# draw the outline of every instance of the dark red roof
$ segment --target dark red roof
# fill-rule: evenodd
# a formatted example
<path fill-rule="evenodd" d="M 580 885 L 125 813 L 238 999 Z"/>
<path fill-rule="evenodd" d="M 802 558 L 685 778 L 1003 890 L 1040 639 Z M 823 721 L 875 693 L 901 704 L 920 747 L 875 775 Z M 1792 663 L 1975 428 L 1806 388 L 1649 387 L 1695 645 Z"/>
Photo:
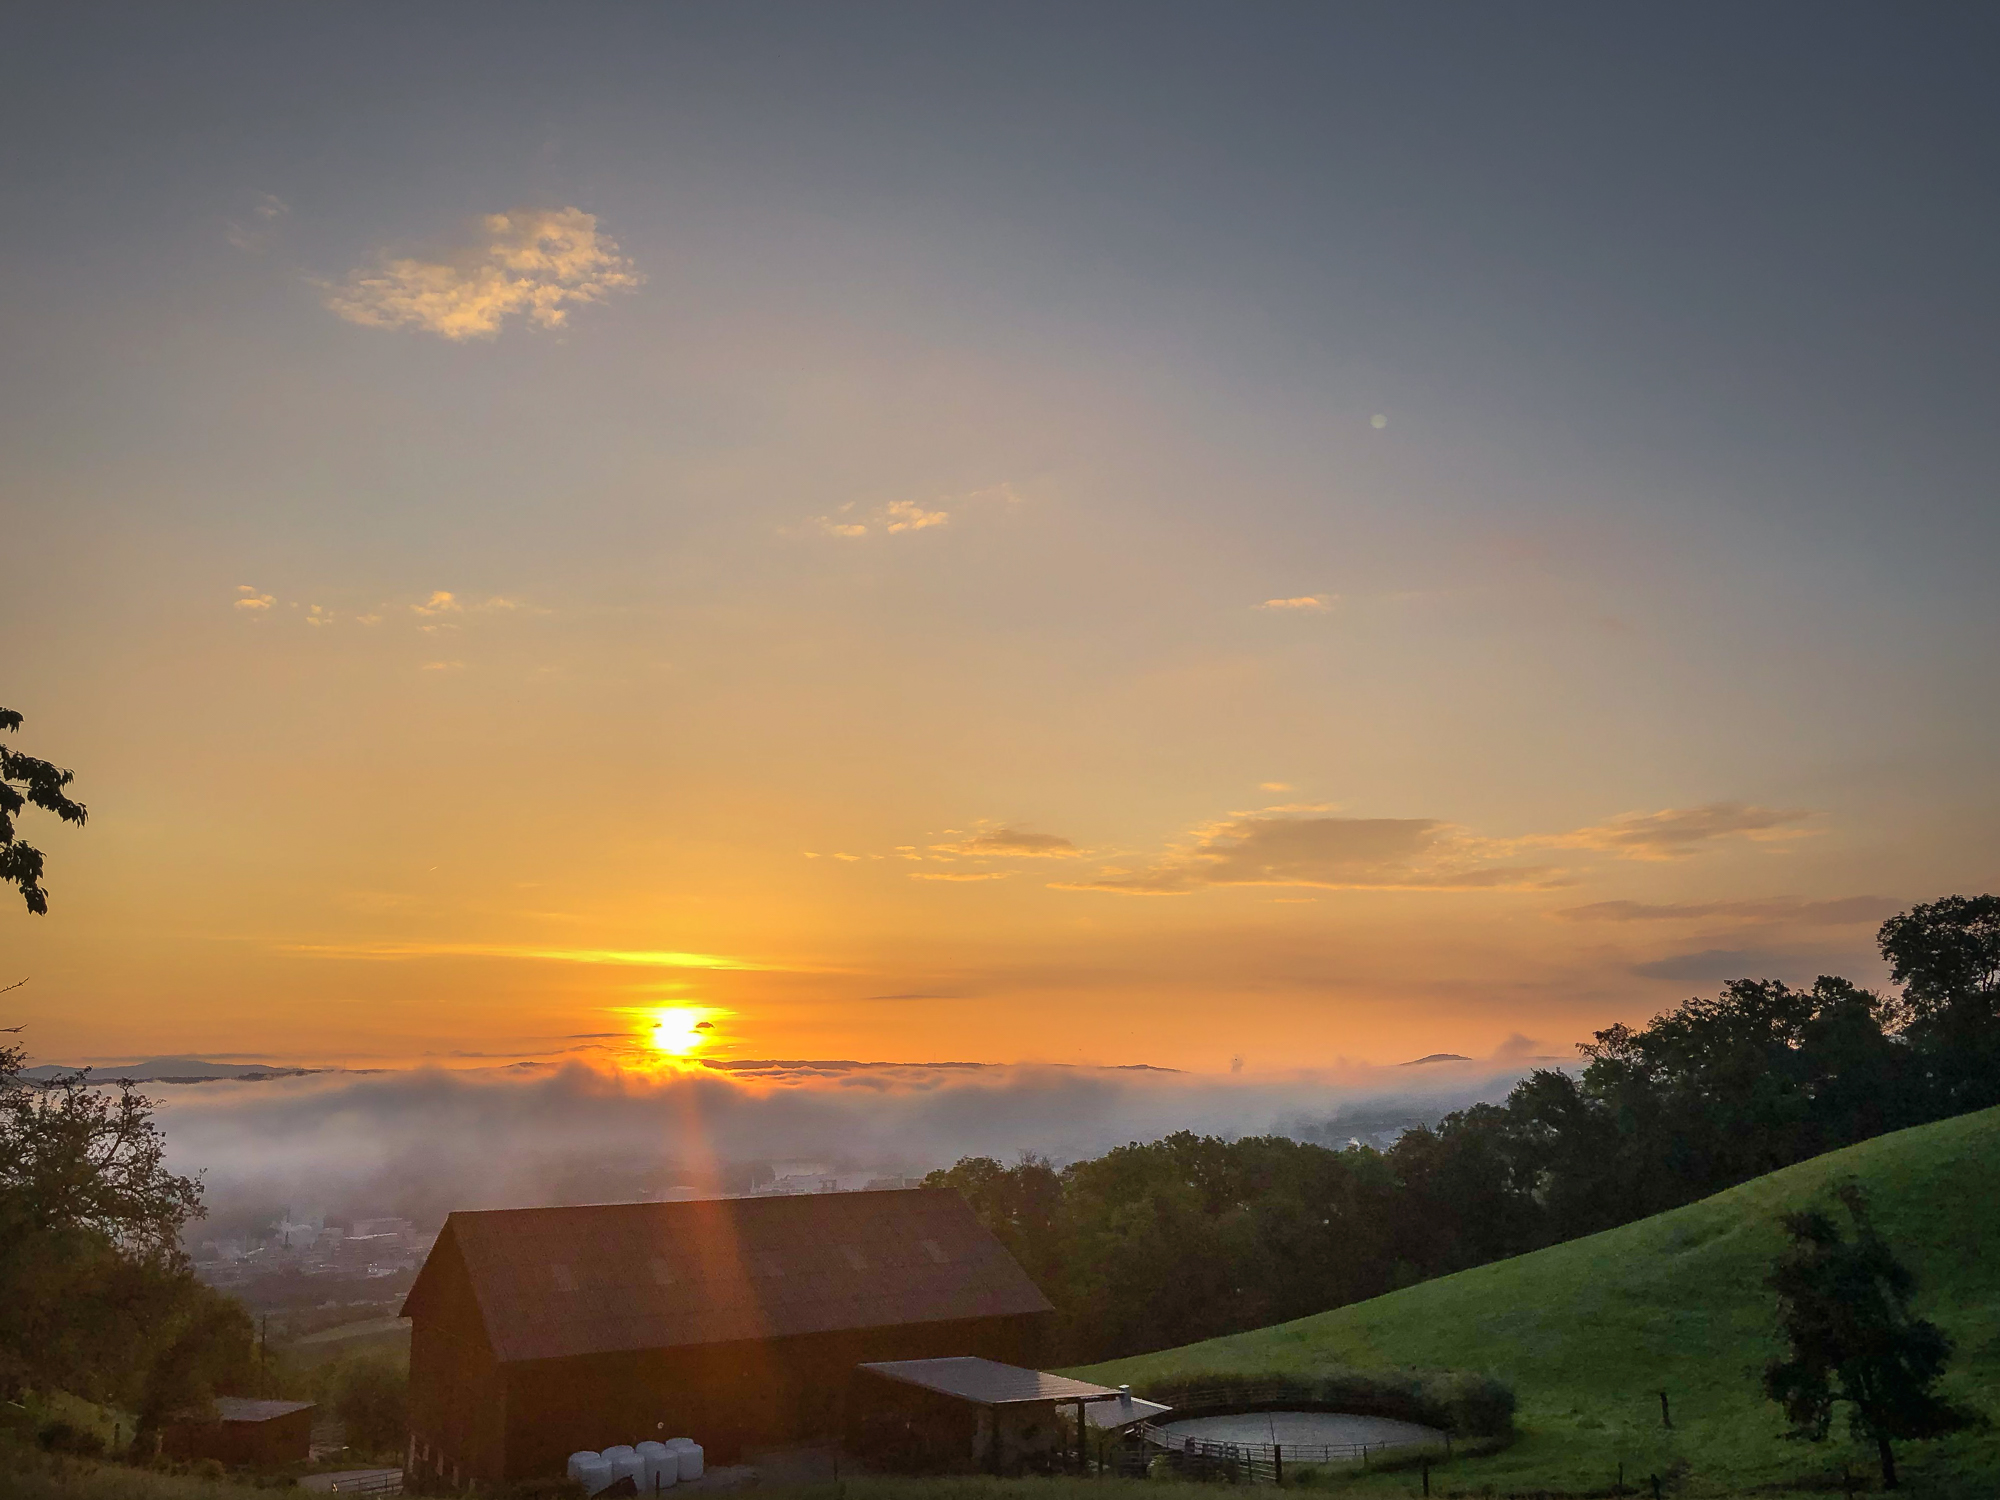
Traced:
<path fill-rule="evenodd" d="M 461 1256 L 491 1346 L 500 1362 L 774 1338 L 869 1327 L 1046 1313 L 1052 1306 L 954 1190 L 917 1189 L 733 1199 L 453 1213 L 410 1293 L 404 1314 L 423 1319 L 429 1283 L 446 1255 Z"/>

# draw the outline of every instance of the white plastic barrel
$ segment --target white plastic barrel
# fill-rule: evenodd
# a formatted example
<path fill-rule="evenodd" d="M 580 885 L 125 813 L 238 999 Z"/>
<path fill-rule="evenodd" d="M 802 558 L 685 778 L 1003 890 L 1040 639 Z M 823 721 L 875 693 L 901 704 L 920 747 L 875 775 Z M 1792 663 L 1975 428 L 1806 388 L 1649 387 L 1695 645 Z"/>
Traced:
<path fill-rule="evenodd" d="M 614 1483 L 620 1479 L 628 1478 L 632 1480 L 635 1490 L 643 1485 L 647 1461 L 630 1445 L 619 1445 L 603 1451 L 601 1456 L 612 1464 L 612 1478 Z"/>
<path fill-rule="evenodd" d="M 645 1470 L 638 1484 L 642 1492 L 649 1492 L 673 1486 L 678 1478 L 677 1454 L 665 1444 L 653 1439 L 635 1445 L 635 1451 L 645 1460 Z"/>
<path fill-rule="evenodd" d="M 566 1471 L 569 1478 L 577 1481 L 580 1477 L 580 1467 L 584 1464 L 596 1461 L 599 1456 L 597 1452 L 590 1450 L 581 1450 L 570 1455 Z"/>
<path fill-rule="evenodd" d="M 614 1481 L 613 1465 L 601 1456 L 595 1456 L 579 1463 L 574 1477 L 583 1487 L 587 1495 L 595 1495 L 610 1486 Z"/>
<path fill-rule="evenodd" d="M 678 1448 L 676 1455 L 678 1463 L 678 1478 L 682 1481 L 689 1481 L 701 1479 L 704 1469 L 704 1451 L 701 1446 L 690 1440 L 684 1440 L 684 1445 Z"/>

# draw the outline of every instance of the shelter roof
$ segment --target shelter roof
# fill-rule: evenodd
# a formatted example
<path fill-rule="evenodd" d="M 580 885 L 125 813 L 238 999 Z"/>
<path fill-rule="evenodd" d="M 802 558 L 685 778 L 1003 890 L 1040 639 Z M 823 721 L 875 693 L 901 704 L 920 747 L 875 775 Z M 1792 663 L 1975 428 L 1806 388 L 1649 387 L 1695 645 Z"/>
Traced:
<path fill-rule="evenodd" d="M 303 1410 L 311 1409 L 314 1403 L 298 1401 L 224 1397 L 215 1399 L 214 1404 L 219 1420 L 226 1422 L 256 1423 L 272 1420 Z"/>
<path fill-rule="evenodd" d="M 1057 1375 L 1009 1365 L 984 1358 L 967 1356 L 864 1363 L 858 1367 L 873 1374 L 985 1406 L 1053 1401 L 1116 1402 L 1122 1395 L 1118 1390 Z"/>
<path fill-rule="evenodd" d="M 405 1302 L 404 1315 L 422 1317 L 448 1259 L 459 1257 L 495 1358 L 502 1362 L 777 1338 L 860 1328 L 1048 1313 L 1052 1306 L 960 1197 L 947 1188 L 453 1213 Z"/>

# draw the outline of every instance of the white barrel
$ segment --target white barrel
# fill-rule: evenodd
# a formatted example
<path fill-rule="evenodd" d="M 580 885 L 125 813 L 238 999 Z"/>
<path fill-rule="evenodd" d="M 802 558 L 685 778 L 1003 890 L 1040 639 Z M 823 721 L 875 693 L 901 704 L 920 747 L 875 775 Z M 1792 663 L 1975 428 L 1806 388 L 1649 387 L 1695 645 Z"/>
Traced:
<path fill-rule="evenodd" d="M 704 1471 L 704 1451 L 701 1446 L 688 1439 L 683 1446 L 679 1447 L 676 1454 L 678 1462 L 678 1478 L 682 1481 L 690 1481 L 700 1479 Z"/>
<path fill-rule="evenodd" d="M 643 1485 L 646 1467 L 646 1459 L 629 1445 L 620 1445 L 603 1451 L 601 1456 L 611 1464 L 613 1481 L 630 1478 L 636 1491 Z"/>
<path fill-rule="evenodd" d="M 645 1470 L 638 1484 L 642 1492 L 649 1492 L 670 1487 L 677 1482 L 678 1474 L 677 1454 L 665 1444 L 654 1440 L 649 1440 L 635 1445 L 635 1451 L 645 1460 Z"/>
<path fill-rule="evenodd" d="M 570 1455 L 566 1471 L 568 1477 L 573 1480 L 580 1479 L 580 1465 L 597 1460 L 599 1456 L 597 1452 L 589 1450 L 581 1450 Z"/>
<path fill-rule="evenodd" d="M 600 1455 L 579 1463 L 575 1477 L 588 1495 L 595 1495 L 610 1486 L 614 1481 L 613 1465 Z"/>

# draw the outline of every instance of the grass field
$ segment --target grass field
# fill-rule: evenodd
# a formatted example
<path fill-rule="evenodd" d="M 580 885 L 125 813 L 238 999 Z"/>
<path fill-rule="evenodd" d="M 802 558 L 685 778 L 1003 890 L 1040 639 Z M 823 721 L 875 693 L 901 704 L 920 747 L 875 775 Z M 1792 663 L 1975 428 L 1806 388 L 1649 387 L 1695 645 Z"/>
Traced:
<path fill-rule="evenodd" d="M 1681 1494 L 1692 1496 L 1840 1495 L 1843 1459 L 1865 1489 L 1875 1486 L 1874 1456 L 1844 1436 L 1817 1447 L 1783 1441 L 1779 1413 L 1761 1398 L 1757 1376 L 1774 1349 L 1771 1304 L 1760 1282 L 1781 1241 L 1774 1217 L 1846 1176 L 1860 1180 L 1873 1197 L 1880 1226 L 1920 1277 L 1919 1307 L 1959 1343 L 1948 1389 L 2000 1421 L 2000 1109 L 1899 1133 L 1799 1165 L 1666 1215 L 1292 1323 L 1073 1372 L 1110 1383 L 1205 1372 L 1310 1372 L 1331 1364 L 1490 1370 L 1517 1390 L 1520 1440 L 1500 1454 L 1434 1468 L 1435 1495 L 1609 1495 L 1621 1467 L 1628 1490 L 1649 1494 L 1648 1477 L 1686 1463 Z M 257 1490 L 15 1451 L 0 1454 L 0 1497 L 28 1500 L 251 1500 Z M 787 1493 L 784 1500 L 1138 1500 L 1165 1487 L 1140 1481 L 852 1479 L 840 1487 Z M 2000 1426 L 1900 1449 L 1905 1493 L 1915 1500 L 1989 1500 L 2000 1495 Z M 1328 1477 L 1327 1488 L 1356 1500 L 1418 1494 L 1420 1476 L 1406 1470 Z M 1675 1426 L 1660 1426 L 1659 1390 L 1668 1390 Z"/>
<path fill-rule="evenodd" d="M 1848 1440 L 1843 1423 L 1825 1445 L 1785 1441 L 1779 1411 L 1761 1398 L 1758 1375 L 1775 1348 L 1772 1304 L 1761 1283 L 1782 1239 L 1774 1217 L 1845 1176 L 1861 1181 L 1874 1202 L 1878 1225 L 1919 1276 L 1918 1310 L 1943 1326 L 1959 1345 L 1947 1389 L 2000 1421 L 2000 1109 L 1893 1134 L 1795 1166 L 1667 1214 L 1291 1323 L 1071 1372 L 1110 1384 L 1194 1372 L 1304 1372 L 1326 1364 L 1429 1366 L 1490 1371 L 1515 1387 L 1521 1440 L 1501 1455 L 1453 1464 L 1432 1476 L 1438 1492 L 1610 1491 L 1621 1466 L 1628 1486 L 1685 1462 L 1687 1495 L 1726 1495 L 1840 1488 L 1843 1458 L 1871 1485 L 1877 1475 L 1873 1454 Z M 1900 1448 L 1904 1491 L 1913 1496 L 2000 1497 L 2000 1428 Z M 1353 1493 L 1412 1494 L 1416 1480 L 1407 1473 L 1356 1478 Z M 1668 1391 L 1674 1428 L 1661 1427 L 1660 1390 Z"/>

